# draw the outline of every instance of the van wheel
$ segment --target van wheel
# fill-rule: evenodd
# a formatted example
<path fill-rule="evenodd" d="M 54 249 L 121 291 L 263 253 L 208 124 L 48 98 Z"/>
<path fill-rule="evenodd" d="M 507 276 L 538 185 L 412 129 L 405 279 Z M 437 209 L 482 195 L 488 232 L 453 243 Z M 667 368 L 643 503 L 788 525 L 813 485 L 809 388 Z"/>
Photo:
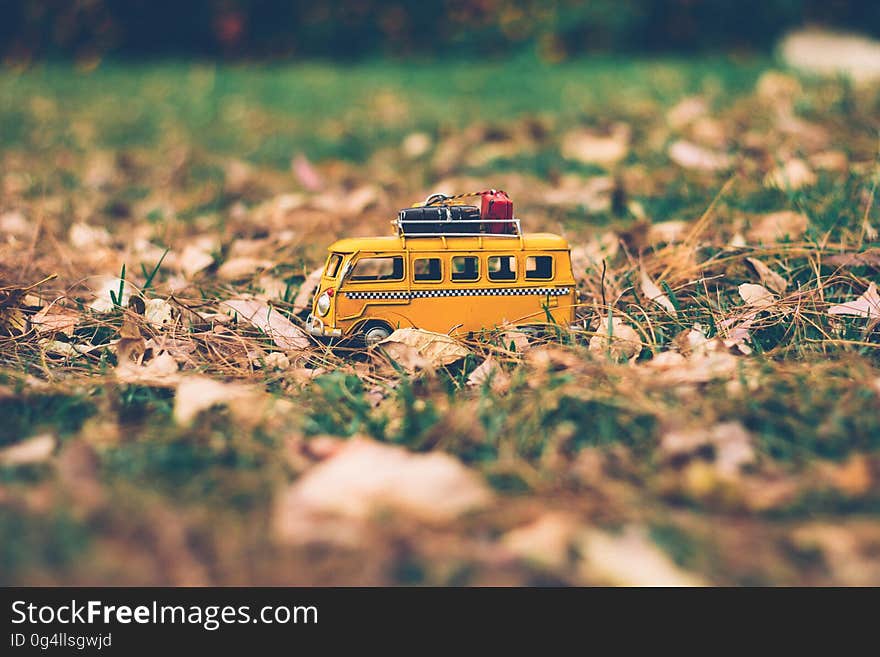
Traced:
<path fill-rule="evenodd" d="M 365 346 L 369 347 L 374 345 L 391 335 L 393 330 L 387 323 L 378 321 L 372 321 L 366 323 L 361 332 Z"/>

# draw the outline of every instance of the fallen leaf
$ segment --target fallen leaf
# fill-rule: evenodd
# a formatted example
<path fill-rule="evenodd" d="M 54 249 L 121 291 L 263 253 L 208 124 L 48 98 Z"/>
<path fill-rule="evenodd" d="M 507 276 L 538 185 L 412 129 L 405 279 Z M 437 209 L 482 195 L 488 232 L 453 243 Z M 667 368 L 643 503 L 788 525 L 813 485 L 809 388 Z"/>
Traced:
<path fill-rule="evenodd" d="M 30 465 L 46 461 L 51 456 L 56 444 L 56 438 L 50 434 L 42 434 L 27 439 L 19 443 L 0 449 L 0 464 L 7 466 L 13 466 Z"/>
<path fill-rule="evenodd" d="M 145 304 L 144 319 L 152 326 L 158 328 L 172 324 L 174 320 L 174 308 L 169 302 L 163 299 L 148 299 Z"/>
<path fill-rule="evenodd" d="M 302 531 L 309 523 L 309 517 L 335 516 L 352 520 L 367 520 L 377 512 L 389 510 L 431 523 L 447 523 L 470 511 L 486 507 L 492 499 L 489 489 L 479 476 L 447 453 L 414 454 L 401 447 L 388 446 L 371 440 L 355 438 L 310 469 L 281 495 L 275 513 L 275 530 L 282 540 L 295 543 L 308 542 L 312 537 Z"/>
<path fill-rule="evenodd" d="M 845 303 L 831 307 L 828 311 L 828 315 L 848 315 L 866 318 L 880 318 L 880 297 L 875 283 L 871 282 L 865 292 L 856 299 Z"/>
<path fill-rule="evenodd" d="M 212 249 L 208 244 L 201 242 L 196 244 L 192 244 L 185 247 L 178 260 L 181 270 L 187 278 L 192 278 L 194 275 L 212 265 L 215 259 L 211 253 Z"/>
<path fill-rule="evenodd" d="M 691 96 L 681 100 L 666 113 L 666 119 L 669 126 L 676 130 L 680 130 L 697 119 L 707 114 L 709 109 L 706 100 L 697 96 Z"/>
<path fill-rule="evenodd" d="M 300 153 L 292 160 L 291 169 L 298 182 L 308 191 L 315 192 L 321 190 L 324 185 L 323 180 L 314 167 L 304 154 Z"/>
<path fill-rule="evenodd" d="M 546 191 L 542 202 L 550 206 L 581 207 L 592 213 L 598 213 L 610 211 L 612 204 L 612 196 L 615 185 L 614 180 L 609 176 L 594 176 L 587 178 L 576 175 L 566 175 L 561 178 L 556 186 Z"/>
<path fill-rule="evenodd" d="M 96 298 L 89 306 L 90 309 L 101 314 L 109 313 L 119 306 L 127 306 L 133 289 L 131 285 L 117 277 L 109 276 L 96 277 L 92 284 L 92 289 Z M 122 291 L 122 299 L 117 299 L 115 304 L 112 296 L 119 296 L 120 290 Z"/>
<path fill-rule="evenodd" d="M 179 382 L 178 372 L 179 366 L 174 357 L 167 352 L 163 352 L 152 358 L 147 364 L 141 364 L 134 362 L 129 359 L 121 360 L 115 371 L 117 380 L 125 383 L 147 385 L 161 387 L 173 386 Z"/>
<path fill-rule="evenodd" d="M 660 448 L 667 458 L 693 454 L 705 446 L 711 446 L 714 451 L 714 465 L 719 475 L 729 478 L 738 477 L 741 467 L 754 463 L 756 455 L 751 436 L 739 422 L 725 422 L 713 426 L 707 429 L 702 427 L 685 430 L 671 431 L 663 435 L 660 442 Z"/>
<path fill-rule="evenodd" d="M 788 286 L 788 281 L 759 260 L 749 257 L 745 259 L 753 267 L 763 283 L 772 290 L 779 294 L 784 294 Z"/>
<path fill-rule="evenodd" d="M 758 97 L 769 105 L 781 112 L 788 113 L 793 109 L 795 101 L 803 94 L 802 84 L 793 76 L 773 69 L 762 73 L 756 84 L 756 93 Z"/>
<path fill-rule="evenodd" d="M 847 267 L 868 266 L 880 269 L 880 248 L 870 248 L 860 252 L 848 252 L 836 254 L 828 256 L 824 259 L 824 263 L 835 266 Z"/>
<path fill-rule="evenodd" d="M 290 360 L 286 355 L 280 352 L 271 352 L 264 357 L 263 362 L 267 369 L 280 370 L 286 370 L 290 368 Z"/>
<path fill-rule="evenodd" d="M 307 335 L 275 309 L 260 301 L 253 299 L 227 300 L 221 304 L 226 306 L 236 312 L 241 318 L 250 323 L 267 335 L 279 347 L 284 350 L 302 350 L 311 346 L 311 342 Z"/>
<path fill-rule="evenodd" d="M 176 388 L 173 416 L 176 423 L 182 425 L 190 425 L 199 413 L 216 405 L 226 405 L 236 401 L 250 402 L 254 395 L 254 391 L 250 387 L 240 384 L 219 382 L 204 376 L 194 376 L 183 379 Z"/>
<path fill-rule="evenodd" d="M 432 139 L 427 133 L 421 132 L 416 132 L 408 135 L 403 141 L 401 145 L 401 149 L 404 155 L 410 159 L 416 159 L 421 157 L 429 151 L 432 145 Z"/>
<path fill-rule="evenodd" d="M 747 233 L 748 240 L 766 245 L 786 238 L 793 239 L 800 238 L 806 231 L 809 221 L 805 215 L 792 211 L 780 211 L 761 216 L 753 222 Z"/>
<path fill-rule="evenodd" d="M 711 349 L 695 353 L 691 358 L 686 358 L 680 354 L 670 351 L 659 354 L 649 361 L 640 366 L 650 372 L 651 380 L 665 385 L 698 384 L 720 379 L 729 379 L 737 370 L 739 363 L 736 357 L 725 350 Z"/>
<path fill-rule="evenodd" d="M 843 151 L 835 150 L 830 150 L 814 154 L 809 157 L 809 164 L 816 169 L 829 171 L 844 172 L 849 168 L 849 161 L 847 155 Z"/>
<path fill-rule="evenodd" d="M 467 380 L 467 385 L 478 387 L 483 386 L 487 381 L 492 391 L 499 394 L 506 392 L 510 384 L 510 377 L 507 373 L 497 362 L 494 358 L 488 357 L 470 374 Z"/>
<path fill-rule="evenodd" d="M 722 152 L 710 150 L 687 141 L 679 140 L 670 145 L 668 153 L 673 162 L 684 168 L 689 169 L 709 171 L 718 171 L 730 168 L 733 162 L 729 155 Z"/>
<path fill-rule="evenodd" d="M 870 461 L 864 454 L 853 454 L 843 463 L 822 463 L 819 472 L 820 476 L 825 479 L 836 489 L 851 497 L 860 497 L 871 491 L 873 484 L 873 476 Z"/>
<path fill-rule="evenodd" d="M 98 226 L 92 226 L 82 222 L 77 222 L 72 225 L 69 231 L 69 240 L 76 249 L 83 250 L 88 250 L 93 249 L 99 246 L 106 246 L 111 242 L 111 237 L 106 228 Z"/>
<path fill-rule="evenodd" d="M 323 272 L 323 267 L 314 270 L 306 277 L 299 289 L 293 303 L 293 307 L 295 312 L 311 308 L 311 300 L 313 295 L 321 280 Z"/>
<path fill-rule="evenodd" d="M 217 275 L 221 280 L 234 281 L 245 279 L 254 276 L 258 271 L 272 268 L 274 265 L 273 261 L 249 257 L 238 257 L 225 262 L 217 269 Z"/>
<path fill-rule="evenodd" d="M 434 368 L 443 367 L 469 355 L 470 351 L 450 336 L 414 328 L 396 329 L 392 334 L 378 343 L 378 344 L 388 356 L 403 364 L 408 363 L 412 360 L 405 349 L 400 349 L 401 345 L 415 350 L 428 366 Z"/>
<path fill-rule="evenodd" d="M 501 544 L 508 550 L 519 557 L 546 567 L 563 570 L 572 560 L 574 544 L 579 528 L 577 520 L 574 516 L 563 512 L 547 512 L 529 524 L 514 529 L 506 533 L 501 539 Z"/>
<path fill-rule="evenodd" d="M 63 356 L 73 358 L 86 354 L 95 349 L 102 349 L 102 345 L 96 347 L 90 343 L 74 343 L 57 340 L 44 339 L 39 341 L 39 345 L 45 352 Z"/>
<path fill-rule="evenodd" d="M 618 534 L 594 529 L 585 531 L 577 546 L 583 560 L 579 570 L 585 582 L 616 586 L 701 586 L 707 584 L 699 575 L 682 570 L 652 541 L 645 528 L 630 525 Z"/>
<path fill-rule="evenodd" d="M 528 337 L 524 332 L 514 329 L 504 331 L 501 336 L 505 348 L 513 348 L 517 353 L 522 354 L 531 348 L 531 344 Z"/>
<path fill-rule="evenodd" d="M 51 333 L 62 333 L 68 336 L 72 336 L 80 318 L 80 314 L 76 312 L 54 304 L 50 304 L 36 313 L 31 319 L 31 323 L 38 334 Z"/>
<path fill-rule="evenodd" d="M 765 310 L 773 306 L 776 301 L 775 295 L 761 285 L 747 283 L 743 283 L 738 288 L 739 295 L 747 305 L 753 308 L 761 310 Z"/>
<path fill-rule="evenodd" d="M 683 241 L 686 236 L 690 226 L 688 222 L 680 220 L 671 220 L 652 224 L 648 228 L 647 240 L 650 245 L 657 245 L 662 243 L 671 244 Z"/>
<path fill-rule="evenodd" d="M 0 231 L 21 237 L 27 237 L 31 235 L 34 229 L 34 225 L 28 220 L 24 213 L 18 210 L 13 210 L 6 212 L 0 213 Z"/>
<path fill-rule="evenodd" d="M 568 132 L 562 137 L 561 148 L 561 153 L 564 158 L 588 164 L 597 164 L 601 166 L 611 166 L 623 160 L 629 152 L 630 128 L 624 124 L 615 124 L 609 134 L 602 134 L 588 129 L 579 129 Z"/>
<path fill-rule="evenodd" d="M 650 301 L 652 301 L 663 307 L 667 312 L 673 316 L 677 316 L 677 312 L 672 302 L 666 294 L 662 292 L 658 286 L 652 281 L 645 270 L 641 268 L 640 273 L 641 290 L 643 295 Z"/>
<path fill-rule="evenodd" d="M 858 82 L 867 82 L 880 79 L 880 41 L 856 34 L 850 34 L 818 29 L 807 29 L 791 33 L 782 40 L 779 48 L 782 59 L 789 66 L 809 73 L 829 76 L 846 75 Z"/>
<path fill-rule="evenodd" d="M 817 176 L 802 159 L 796 158 L 788 161 L 783 165 L 770 171 L 765 178 L 764 183 L 766 187 L 784 190 L 796 190 L 805 187 L 815 185 L 818 179 Z"/>
<path fill-rule="evenodd" d="M 600 320 L 599 326 L 596 330 L 596 334 L 591 337 L 589 343 L 589 350 L 598 354 L 609 354 L 613 360 L 631 359 L 640 353 L 642 347 L 639 334 L 622 319 L 617 317 L 607 317 Z"/>

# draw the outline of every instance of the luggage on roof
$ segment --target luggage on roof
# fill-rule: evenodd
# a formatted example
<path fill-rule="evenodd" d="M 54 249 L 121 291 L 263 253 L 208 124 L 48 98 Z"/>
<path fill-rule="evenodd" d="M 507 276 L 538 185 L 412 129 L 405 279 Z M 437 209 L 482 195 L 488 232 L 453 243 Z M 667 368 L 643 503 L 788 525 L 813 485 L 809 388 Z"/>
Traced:
<path fill-rule="evenodd" d="M 513 217 L 513 203 L 504 191 L 488 190 L 481 192 L 448 196 L 441 194 L 433 194 L 422 204 L 401 210 L 395 223 L 399 234 L 407 236 L 492 234 L 514 236 L 519 234 L 519 221 Z M 481 206 L 461 203 L 460 199 L 469 196 L 481 196 Z"/>

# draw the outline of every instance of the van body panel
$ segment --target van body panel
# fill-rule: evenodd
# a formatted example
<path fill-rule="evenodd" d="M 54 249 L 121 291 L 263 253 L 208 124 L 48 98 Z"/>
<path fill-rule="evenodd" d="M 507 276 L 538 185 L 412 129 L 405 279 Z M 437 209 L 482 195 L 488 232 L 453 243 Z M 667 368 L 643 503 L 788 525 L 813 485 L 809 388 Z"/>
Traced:
<path fill-rule="evenodd" d="M 487 235 L 446 238 L 405 238 L 397 236 L 342 239 L 331 245 L 309 324 L 310 331 L 317 335 L 352 335 L 371 322 L 382 322 L 392 329 L 415 327 L 437 332 L 463 335 L 502 325 L 538 325 L 551 323 L 566 327 L 573 322 L 577 295 L 571 267 L 569 245 L 565 239 L 557 235 L 542 233 L 511 237 Z M 385 276 L 370 280 L 352 280 L 359 261 L 378 258 L 365 264 L 400 258 Z M 318 296 L 332 289 L 331 309 L 324 315 L 318 313 Z M 549 275 L 538 267 L 537 262 L 553 264 Z M 331 264 L 337 267 L 336 276 L 328 276 Z M 460 280 L 474 275 L 475 280 Z M 342 257 L 341 265 L 334 255 Z M 454 270 L 459 280 L 453 280 Z"/>

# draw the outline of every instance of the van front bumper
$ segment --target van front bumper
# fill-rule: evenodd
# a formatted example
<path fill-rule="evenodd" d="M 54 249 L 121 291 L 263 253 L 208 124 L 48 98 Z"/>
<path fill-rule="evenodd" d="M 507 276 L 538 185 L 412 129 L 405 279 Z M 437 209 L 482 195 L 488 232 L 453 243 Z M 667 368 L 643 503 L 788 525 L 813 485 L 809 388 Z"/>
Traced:
<path fill-rule="evenodd" d="M 306 329 L 308 333 L 316 337 L 342 337 L 342 330 L 337 328 L 326 328 L 322 320 L 313 314 L 310 314 L 306 320 Z"/>

